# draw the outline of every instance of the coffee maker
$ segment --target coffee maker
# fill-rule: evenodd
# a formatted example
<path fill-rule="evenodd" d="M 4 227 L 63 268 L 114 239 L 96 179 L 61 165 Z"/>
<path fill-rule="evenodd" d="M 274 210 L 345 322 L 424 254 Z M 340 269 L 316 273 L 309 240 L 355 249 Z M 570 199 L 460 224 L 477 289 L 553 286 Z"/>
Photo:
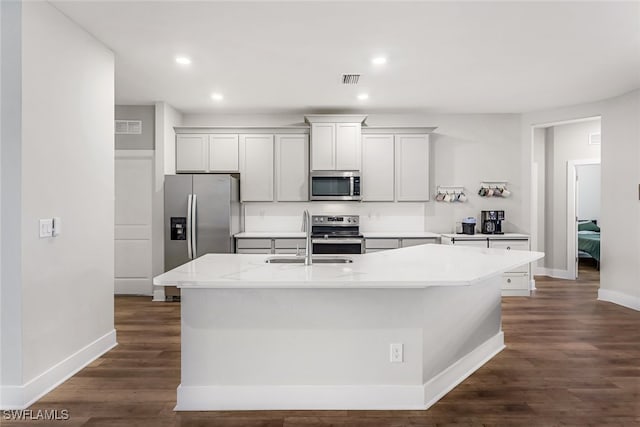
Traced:
<path fill-rule="evenodd" d="M 502 222 L 505 218 L 504 211 L 500 210 L 498 211 L 481 211 L 481 232 L 484 234 L 504 234 L 502 230 Z"/>

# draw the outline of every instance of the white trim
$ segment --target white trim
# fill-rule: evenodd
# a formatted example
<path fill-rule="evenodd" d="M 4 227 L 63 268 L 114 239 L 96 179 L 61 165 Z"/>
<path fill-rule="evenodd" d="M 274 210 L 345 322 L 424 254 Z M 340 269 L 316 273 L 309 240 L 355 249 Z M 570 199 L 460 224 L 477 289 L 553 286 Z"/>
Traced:
<path fill-rule="evenodd" d="M 165 302 L 166 300 L 165 291 L 164 286 L 154 286 L 153 289 L 153 297 L 152 301 L 155 302 Z"/>
<path fill-rule="evenodd" d="M 614 303 L 633 310 L 640 311 L 640 297 L 626 294 L 622 292 L 600 288 L 598 291 L 598 300 L 603 301 Z"/>
<path fill-rule="evenodd" d="M 144 278 L 114 278 L 114 291 L 115 295 L 133 295 L 152 296 L 153 292 L 152 277 L 148 277 Z"/>
<path fill-rule="evenodd" d="M 567 270 L 540 267 L 536 267 L 535 271 L 535 275 L 545 276 L 555 278 L 569 280 L 575 280 L 575 278 L 571 276 L 572 273 Z"/>
<path fill-rule="evenodd" d="M 431 406 L 505 348 L 502 330 L 423 385 L 275 385 L 257 386 L 253 385 L 187 386 L 180 385 L 177 390 L 177 402 L 176 411 L 229 410 L 380 410 L 423 410 Z"/>
<path fill-rule="evenodd" d="M 596 115 L 598 116 L 594 116 L 583 118 L 572 119 L 553 122 L 544 123 L 540 124 L 533 124 L 531 128 L 544 128 L 562 125 L 564 125 L 590 121 L 601 120 L 601 115 Z"/>
<path fill-rule="evenodd" d="M 537 289 L 536 286 L 536 284 L 535 279 L 531 279 L 530 282 L 530 290 L 533 291 Z"/>
<path fill-rule="evenodd" d="M 115 328 L 114 329 L 76 352 L 25 384 L 20 386 L 0 386 L 0 395 L 2 399 L 0 406 L 3 410 L 14 409 L 24 409 L 28 407 L 99 357 L 117 345 Z"/>
<path fill-rule="evenodd" d="M 154 155 L 154 150 L 136 150 L 118 149 L 114 150 L 115 154 L 115 158 L 119 159 L 124 158 L 148 158 L 153 159 Z"/>

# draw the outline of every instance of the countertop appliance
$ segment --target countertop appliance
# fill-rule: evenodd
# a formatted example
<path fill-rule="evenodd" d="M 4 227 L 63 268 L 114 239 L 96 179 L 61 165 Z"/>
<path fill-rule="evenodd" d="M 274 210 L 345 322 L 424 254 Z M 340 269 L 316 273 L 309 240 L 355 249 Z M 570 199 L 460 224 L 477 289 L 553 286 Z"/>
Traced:
<path fill-rule="evenodd" d="M 466 217 L 462 222 L 462 234 L 470 235 L 474 235 L 475 234 L 476 222 L 477 224 L 476 218 L 472 217 Z"/>
<path fill-rule="evenodd" d="M 310 200 L 315 201 L 357 201 L 361 200 L 360 181 L 360 171 L 312 171 L 310 174 L 309 186 L 310 184 Z"/>
<path fill-rule="evenodd" d="M 364 238 L 359 229 L 359 215 L 312 215 L 312 234 L 311 234 L 313 254 L 359 254 L 364 252 Z"/>
<path fill-rule="evenodd" d="M 164 192 L 165 238 L 165 272 L 207 253 L 234 253 L 233 235 L 240 231 L 241 215 L 238 179 L 227 174 L 181 174 L 165 176 Z M 176 288 L 165 288 L 165 295 L 169 300 L 180 295 Z"/>
<path fill-rule="evenodd" d="M 505 218 L 505 214 L 503 210 L 498 210 L 494 211 L 481 211 L 481 232 L 484 234 L 504 234 L 502 230 L 502 222 Z"/>

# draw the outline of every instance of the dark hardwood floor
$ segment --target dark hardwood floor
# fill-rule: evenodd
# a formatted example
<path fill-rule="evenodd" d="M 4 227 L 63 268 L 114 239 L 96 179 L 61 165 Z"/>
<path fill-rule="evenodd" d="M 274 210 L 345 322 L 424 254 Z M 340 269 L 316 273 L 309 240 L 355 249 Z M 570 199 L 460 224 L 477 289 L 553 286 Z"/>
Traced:
<path fill-rule="evenodd" d="M 180 380 L 180 346 L 179 303 L 151 303 L 148 297 L 116 297 L 116 323 L 119 345 L 40 400 L 30 409 L 68 409 L 70 420 L 20 423 L 0 420 L 1 425 L 106 426 L 386 426 L 629 426 L 640 425 L 640 313 L 613 304 L 596 301 L 599 273 L 594 267 L 581 267 L 580 280 L 573 282 L 537 277 L 537 290 L 532 297 L 503 298 L 503 326 L 507 348 L 427 411 L 338 411 L 174 412 L 176 388 Z"/>

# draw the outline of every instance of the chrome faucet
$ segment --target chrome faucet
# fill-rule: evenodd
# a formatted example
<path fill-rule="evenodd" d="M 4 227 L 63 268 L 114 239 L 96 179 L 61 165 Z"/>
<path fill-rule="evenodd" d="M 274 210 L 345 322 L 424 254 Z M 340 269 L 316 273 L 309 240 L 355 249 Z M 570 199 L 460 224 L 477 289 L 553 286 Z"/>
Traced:
<path fill-rule="evenodd" d="M 312 228 L 311 223 L 311 216 L 308 210 L 306 208 L 303 213 L 303 229 L 306 233 L 305 263 L 303 264 L 308 265 L 312 265 L 312 253 L 311 232 Z"/>

